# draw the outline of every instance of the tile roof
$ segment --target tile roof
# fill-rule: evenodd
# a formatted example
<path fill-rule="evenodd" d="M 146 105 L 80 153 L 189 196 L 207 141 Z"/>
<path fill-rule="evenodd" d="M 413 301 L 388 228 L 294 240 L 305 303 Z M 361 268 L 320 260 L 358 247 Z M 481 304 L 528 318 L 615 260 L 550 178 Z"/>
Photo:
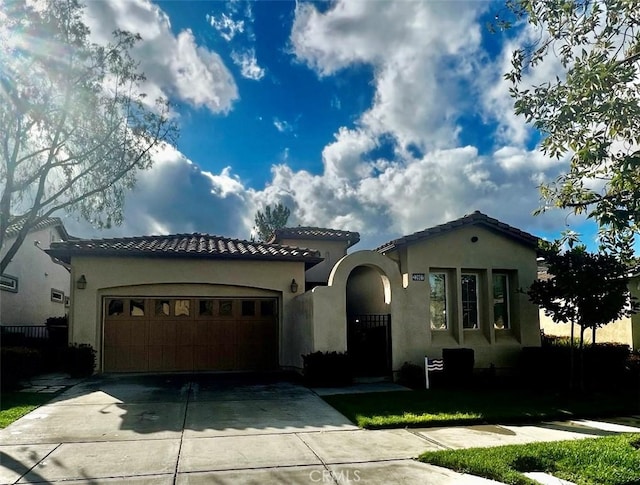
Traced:
<path fill-rule="evenodd" d="M 537 237 L 488 216 L 476 210 L 475 212 L 453 221 L 426 229 L 391 241 L 375 249 L 382 253 L 420 241 L 444 234 L 451 231 L 462 227 L 479 225 L 484 227 L 489 230 L 515 240 L 525 245 L 533 247 L 537 247 L 538 241 Z"/>
<path fill-rule="evenodd" d="M 267 244 L 228 238 L 207 234 L 196 233 L 186 234 L 100 239 L 76 240 L 53 243 L 47 252 L 54 257 L 69 263 L 72 256 L 121 256 L 189 258 L 218 259 L 269 260 L 278 261 L 302 261 L 308 268 L 323 260 L 317 251 L 308 249 L 272 244 Z"/>
<path fill-rule="evenodd" d="M 46 217 L 43 218 L 29 229 L 29 232 L 40 230 L 52 226 L 59 226 L 62 234 L 65 239 L 70 238 L 60 218 L 56 217 Z M 24 218 L 20 217 L 14 217 L 12 223 L 7 228 L 6 233 L 6 237 L 12 237 L 17 235 L 24 225 Z"/>
<path fill-rule="evenodd" d="M 269 242 L 273 242 L 285 239 L 321 240 L 346 241 L 348 248 L 360 241 L 360 234 L 357 232 L 324 228 L 304 226 L 292 227 L 276 229 L 274 235 Z"/>

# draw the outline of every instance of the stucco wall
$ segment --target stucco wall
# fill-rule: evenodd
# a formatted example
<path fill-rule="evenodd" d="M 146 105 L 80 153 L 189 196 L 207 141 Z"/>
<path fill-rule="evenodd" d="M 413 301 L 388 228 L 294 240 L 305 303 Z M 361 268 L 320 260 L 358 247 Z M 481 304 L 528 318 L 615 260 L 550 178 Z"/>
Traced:
<path fill-rule="evenodd" d="M 608 324 L 596 330 L 596 342 L 611 342 L 620 343 L 628 345 L 633 349 L 640 349 L 640 314 L 635 314 L 629 317 L 624 317 Z M 571 334 L 570 324 L 560 324 L 556 323 L 549 317 L 545 315 L 541 308 L 540 317 L 541 329 L 548 335 L 569 337 Z M 629 289 L 632 295 L 638 298 L 640 295 L 640 277 L 633 277 L 629 283 Z M 585 342 L 592 342 L 592 331 L 588 329 L 585 333 Z M 579 327 L 574 327 L 574 337 L 579 338 Z"/>
<path fill-rule="evenodd" d="M 380 312 L 391 313 L 392 339 L 392 368 L 397 372 L 405 361 L 423 365 L 425 355 L 435 359 L 441 357 L 443 348 L 474 348 L 476 367 L 514 367 L 522 346 L 540 346 L 538 308 L 515 289 L 528 287 L 537 276 L 536 250 L 479 227 L 466 227 L 417 243 L 385 256 L 373 251 L 359 251 L 348 255 L 335 266 L 329 278 L 329 286 L 316 288 L 313 292 L 314 349 L 325 351 L 347 351 L 347 302 L 349 297 L 365 297 L 372 294 L 379 302 L 380 282 L 371 276 L 377 274 L 386 278 L 388 305 L 377 308 Z M 429 320 L 429 287 L 428 276 L 430 269 L 446 270 L 453 282 L 458 282 L 463 271 L 473 271 L 479 275 L 481 300 L 480 317 L 480 329 L 472 330 L 463 329 L 461 320 L 452 318 L 448 330 L 431 330 Z M 492 273 L 498 271 L 509 274 L 511 313 L 511 328 L 497 330 L 493 326 Z M 449 296 L 451 305 L 455 305 L 453 315 L 462 313 L 460 296 L 456 285 L 452 285 Z M 424 274 L 424 281 L 413 281 L 412 273 Z M 471 237 L 478 237 L 477 242 L 471 242 Z M 363 285 L 358 291 L 354 288 L 359 284 Z"/>
<path fill-rule="evenodd" d="M 346 241 L 319 240 L 315 239 L 306 240 L 302 239 L 282 239 L 278 244 L 314 249 L 319 251 L 324 260 L 311 268 L 306 272 L 306 281 L 309 283 L 319 283 L 326 284 L 330 273 L 335 264 L 347 254 Z"/>
<path fill-rule="evenodd" d="M 406 314 L 405 327 L 421 342 L 420 350 L 407 355 L 407 360 L 418 362 L 426 355 L 435 358 L 440 357 L 443 348 L 469 347 L 475 349 L 476 367 L 487 367 L 492 364 L 498 367 L 509 367 L 515 364 L 515 358 L 521 346 L 540 346 L 538 308 L 529 302 L 527 296 L 514 290 L 520 288 L 527 289 L 537 276 L 536 252 L 532 249 L 477 225 L 458 229 L 414 244 L 406 248 L 406 259 L 401 257 L 401 271 L 407 284 L 407 301 L 411 309 Z M 458 283 L 463 272 L 471 272 L 479 274 L 480 329 L 464 329 L 460 319 L 452 318 L 448 330 L 431 330 L 429 323 L 429 287 L 428 276 L 431 269 L 447 269 L 452 284 L 449 296 L 453 307 L 452 316 L 461 315 L 462 311 Z M 506 272 L 510 276 L 511 328 L 507 330 L 494 329 L 491 289 L 492 275 L 494 271 Z M 425 273 L 425 281 L 413 281 L 412 273 Z"/>
<path fill-rule="evenodd" d="M 105 296 L 118 295 L 145 296 L 179 296 L 202 297 L 229 296 L 277 296 L 280 300 L 280 364 L 297 361 L 296 354 L 301 344 L 288 337 L 287 344 L 282 346 L 283 335 L 297 335 L 291 326 L 296 325 L 296 319 L 281 317 L 292 313 L 291 303 L 295 295 L 290 290 L 291 279 L 304 284 L 304 264 L 300 262 L 215 260 L 199 259 L 137 258 L 105 258 L 73 257 L 72 262 L 72 281 L 76 281 L 83 273 L 87 281 L 87 289 L 79 290 L 72 286 L 73 311 L 70 317 L 70 328 L 69 337 L 71 342 L 91 344 L 98 352 L 98 362 L 101 370 L 102 332 L 102 301 Z"/>
<path fill-rule="evenodd" d="M 55 289 L 64 293 L 65 297 L 69 296 L 69 273 L 67 269 L 53 261 L 43 250 L 49 248 L 51 242 L 62 240 L 57 227 L 51 226 L 28 234 L 22 245 L 5 271 L 5 274 L 18 278 L 18 292 L 0 291 L 0 323 L 4 325 L 43 325 L 48 317 L 64 316 L 68 310 L 64 303 L 55 302 L 51 300 L 51 290 Z M 5 254 L 14 238 L 8 240 L 3 249 L 1 255 Z M 39 245 L 35 246 L 35 241 L 39 241 Z"/>

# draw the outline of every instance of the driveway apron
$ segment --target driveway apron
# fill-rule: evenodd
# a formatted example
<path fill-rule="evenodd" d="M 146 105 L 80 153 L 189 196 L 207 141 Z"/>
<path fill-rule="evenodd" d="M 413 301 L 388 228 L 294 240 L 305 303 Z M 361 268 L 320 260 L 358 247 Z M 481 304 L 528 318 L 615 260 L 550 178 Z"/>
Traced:
<path fill-rule="evenodd" d="M 443 448 L 433 440 L 418 433 L 402 430 L 368 431 L 359 429 L 309 389 L 288 382 L 244 379 L 209 375 L 180 375 L 138 376 L 114 375 L 97 377 L 77 385 L 0 432 L 0 484 L 27 483 L 108 483 L 115 481 L 152 484 L 230 483 L 333 483 L 425 483 L 436 484 L 469 483 L 495 483 L 413 461 L 423 451 Z"/>

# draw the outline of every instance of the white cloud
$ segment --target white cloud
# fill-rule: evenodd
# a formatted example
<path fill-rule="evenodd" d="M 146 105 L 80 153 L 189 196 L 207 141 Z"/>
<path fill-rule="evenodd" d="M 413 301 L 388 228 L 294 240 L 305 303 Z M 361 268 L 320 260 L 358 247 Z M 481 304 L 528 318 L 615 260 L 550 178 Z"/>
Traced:
<path fill-rule="evenodd" d="M 258 64 L 254 48 L 242 52 L 232 51 L 231 56 L 233 61 L 241 70 L 241 75 L 245 78 L 258 81 L 262 79 L 265 74 L 265 69 L 261 68 Z"/>
<path fill-rule="evenodd" d="M 359 119 L 359 125 L 374 137 L 390 132 L 401 148 L 412 143 L 424 150 L 456 146 L 458 134 L 457 118 L 466 108 L 466 95 L 460 81 L 474 77 L 472 60 L 480 48 L 481 35 L 477 17 L 487 5 L 476 2 L 369 2 L 356 0 L 336 2 L 328 11 L 321 13 L 311 4 L 304 3 L 298 4 L 291 36 L 293 51 L 297 59 L 313 68 L 321 76 L 327 76 L 350 66 L 364 63 L 373 65 L 375 93 L 372 105 Z"/>
<path fill-rule="evenodd" d="M 282 120 L 278 119 L 280 118 L 274 117 L 273 122 L 275 128 L 281 133 L 285 133 L 293 131 L 293 128 L 291 124 L 284 120 Z"/>
<path fill-rule="evenodd" d="M 237 237 L 249 238 L 255 210 L 280 201 L 292 208 L 291 224 L 315 225 L 361 231 L 363 248 L 372 247 L 404 234 L 408 234 L 479 210 L 529 232 L 556 230 L 564 225 L 564 214 L 557 212 L 534 218 L 530 214 L 540 204 L 536 185 L 554 178 L 566 162 L 553 161 L 522 147 L 527 134 L 507 115 L 499 118 L 499 110 L 507 110 L 502 86 L 475 105 L 467 90 L 490 86 L 498 74 L 482 75 L 482 66 L 487 57 L 481 48 L 479 14 L 486 4 L 476 3 L 338 1 L 322 14 L 311 4 L 298 4 L 290 41 L 296 56 L 323 77 L 362 62 L 373 66 L 375 94 L 370 106 L 353 126 L 337 128 L 335 137 L 322 151 L 323 171 L 317 174 L 291 168 L 285 148 L 283 163 L 272 167 L 272 180 L 262 189 L 250 188 L 227 167 L 219 173 L 205 173 L 174 150 L 166 150 L 152 171 L 141 175 L 139 185 L 127 198 L 125 233 L 141 234 L 161 228 L 169 232 L 207 231 Z M 482 153 L 474 146 L 460 146 L 458 118 L 468 110 L 499 120 L 501 133 L 494 148 Z M 284 133 L 296 125 L 273 117 L 274 128 Z M 384 143 L 386 157 L 373 156 Z M 509 137 L 516 139 L 511 143 L 504 141 Z"/>
<path fill-rule="evenodd" d="M 238 97 L 237 87 L 231 74 L 218 54 L 197 44 L 193 34 L 190 30 L 184 30 L 176 35 L 172 33 L 169 18 L 159 7 L 146 0 L 130 0 L 115 2 L 87 2 L 85 19 L 91 30 L 93 39 L 102 43 L 112 40 L 112 32 L 117 28 L 139 33 L 143 40 L 133 49 L 133 54 L 147 78 L 144 88 L 151 103 L 158 96 L 176 98 L 197 108 L 205 108 L 214 113 L 228 112 Z"/>
<path fill-rule="evenodd" d="M 72 219 L 65 219 L 65 223 L 70 233 L 82 237 L 113 237 L 137 235 L 202 232 L 244 238 L 248 238 L 249 215 L 253 207 L 250 194 L 228 167 L 217 174 L 203 171 L 173 147 L 165 146 L 154 157 L 155 163 L 152 169 L 139 173 L 136 187 L 126 195 L 125 208 L 125 216 L 123 225 L 107 230 L 98 231 Z"/>
<path fill-rule="evenodd" d="M 225 40 L 229 42 L 239 33 L 243 33 L 245 28 L 243 19 L 236 21 L 230 16 L 224 13 L 223 13 L 218 17 L 211 15 L 207 15 L 206 19 L 210 24 L 221 36 Z"/>

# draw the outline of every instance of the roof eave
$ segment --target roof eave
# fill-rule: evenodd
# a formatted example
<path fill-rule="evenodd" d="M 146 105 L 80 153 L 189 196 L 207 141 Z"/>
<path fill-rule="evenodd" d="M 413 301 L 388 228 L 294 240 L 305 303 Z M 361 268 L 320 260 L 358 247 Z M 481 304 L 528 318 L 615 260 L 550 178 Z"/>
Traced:
<path fill-rule="evenodd" d="M 267 255 L 219 254 L 210 254 L 179 252 L 171 252 L 127 251 L 127 252 L 108 250 L 91 251 L 83 250 L 73 250 L 57 249 L 56 248 L 44 250 L 50 256 L 70 265 L 72 257 L 121 257 L 125 258 L 132 257 L 141 257 L 165 259 L 195 259 L 228 260 L 261 261 L 279 261 L 304 262 L 306 266 L 311 267 L 323 261 L 325 258 L 313 256 L 275 256 Z"/>

